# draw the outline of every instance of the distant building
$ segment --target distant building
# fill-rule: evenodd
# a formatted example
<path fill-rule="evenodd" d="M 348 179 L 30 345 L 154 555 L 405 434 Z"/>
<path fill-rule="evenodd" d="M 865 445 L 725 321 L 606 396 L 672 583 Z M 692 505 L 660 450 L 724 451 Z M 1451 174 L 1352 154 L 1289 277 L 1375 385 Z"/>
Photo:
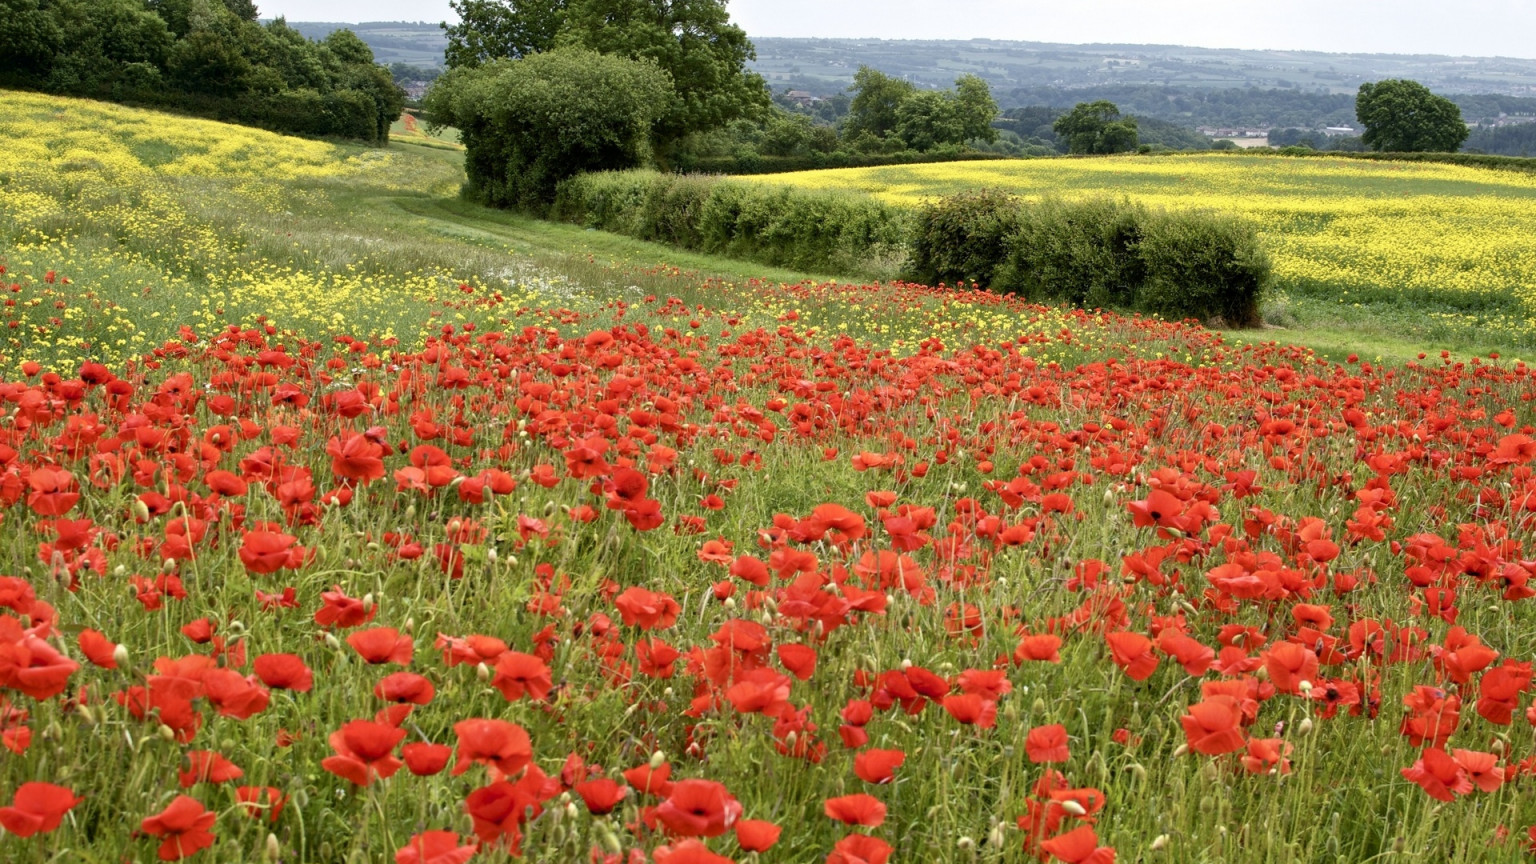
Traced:
<path fill-rule="evenodd" d="M 819 97 L 815 96 L 807 91 L 799 90 L 790 90 L 785 95 L 785 99 L 802 107 L 809 107 L 824 101 Z"/>

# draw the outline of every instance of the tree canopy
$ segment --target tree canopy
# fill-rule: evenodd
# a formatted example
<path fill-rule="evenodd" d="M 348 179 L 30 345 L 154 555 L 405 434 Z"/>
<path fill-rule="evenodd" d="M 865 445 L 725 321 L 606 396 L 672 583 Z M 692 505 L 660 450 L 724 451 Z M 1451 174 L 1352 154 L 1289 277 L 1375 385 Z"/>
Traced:
<path fill-rule="evenodd" d="M 282 20 L 257 24 L 257 8 L 250 0 L 0 0 L 0 84 L 96 98 L 150 104 L 287 132 L 348 137 L 383 143 L 403 106 L 403 95 L 386 69 L 375 64 L 371 49 L 350 31 L 338 30 L 319 43 L 306 39 Z"/>
<path fill-rule="evenodd" d="M 1361 84 L 1356 100 L 1356 116 L 1365 128 L 1362 138 L 1366 146 L 1378 151 L 1401 152 L 1456 152 L 1467 139 L 1470 131 L 1462 119 L 1460 108 L 1449 100 L 1434 94 L 1418 82 L 1401 79 L 1389 79 L 1378 82 Z"/>
<path fill-rule="evenodd" d="M 434 124 L 456 126 L 466 147 L 466 169 L 471 193 L 487 204 L 538 210 L 553 201 L 558 181 L 583 171 L 617 170 L 639 166 L 648 154 L 651 130 L 667 104 L 672 88 L 668 75 L 653 60 L 636 60 L 570 47 L 448 71 L 428 92 L 423 105 Z"/>
<path fill-rule="evenodd" d="M 665 151 L 689 134 L 720 128 L 737 117 L 763 115 L 771 101 L 764 79 L 745 68 L 756 55 L 743 29 L 731 23 L 724 0 L 455 0 L 453 6 L 462 18 L 458 25 L 443 25 L 448 35 L 447 63 L 451 69 L 477 66 L 502 58 L 526 57 L 563 47 L 651 62 L 668 74 L 671 92 L 662 96 L 662 109 L 653 126 L 652 139 L 658 149 Z"/>
<path fill-rule="evenodd" d="M 1136 118 L 1122 117 L 1115 103 L 1101 100 L 1089 103 L 1080 103 L 1071 111 L 1054 120 L 1052 129 L 1068 146 L 1068 152 L 1074 154 L 1097 155 L 1134 151 L 1139 144 Z"/>
<path fill-rule="evenodd" d="M 973 75 L 958 77 L 953 91 L 919 90 L 909 82 L 891 77 L 867 66 L 857 70 L 852 88 L 854 93 L 844 125 L 844 136 L 850 140 L 886 139 L 898 142 L 904 148 L 924 152 L 943 146 L 959 146 L 975 140 L 990 142 L 997 140 L 997 130 L 991 126 L 999 111 L 985 80 Z"/>

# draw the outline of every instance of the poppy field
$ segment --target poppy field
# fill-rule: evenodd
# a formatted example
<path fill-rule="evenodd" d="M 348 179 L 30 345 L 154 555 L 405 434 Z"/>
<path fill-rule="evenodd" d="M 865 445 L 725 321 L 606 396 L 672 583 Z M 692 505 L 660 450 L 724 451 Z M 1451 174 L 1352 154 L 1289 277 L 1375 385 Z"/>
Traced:
<path fill-rule="evenodd" d="M 138 289 L 101 279 L 115 252 L 93 229 L 118 216 L 103 208 L 0 250 L 11 331 L 52 327 L 50 340 L 8 342 L 0 374 L 0 850 L 4 861 L 568 862 L 1107 862 L 1522 861 L 1536 844 L 1536 615 L 1536 381 L 1522 361 L 1429 353 L 1406 365 L 1327 361 L 1294 346 L 1236 345 L 1194 325 L 1028 305 L 1010 297 L 916 286 L 729 280 L 669 268 L 611 268 L 579 285 L 525 262 L 516 279 L 495 282 L 423 257 L 419 292 L 340 268 L 366 309 L 339 318 L 210 310 L 109 350 L 47 317 L 82 295 L 125 309 Z M 149 228 L 119 260 L 147 283 L 175 268 Z M 184 227 L 212 218 L 151 172 L 135 183 L 187 208 Z M 243 195 L 246 181 L 212 174 L 199 191 Z M 0 187 L 0 200 L 53 188 L 24 176 Z M 322 253 L 289 271 L 325 275 Z"/>

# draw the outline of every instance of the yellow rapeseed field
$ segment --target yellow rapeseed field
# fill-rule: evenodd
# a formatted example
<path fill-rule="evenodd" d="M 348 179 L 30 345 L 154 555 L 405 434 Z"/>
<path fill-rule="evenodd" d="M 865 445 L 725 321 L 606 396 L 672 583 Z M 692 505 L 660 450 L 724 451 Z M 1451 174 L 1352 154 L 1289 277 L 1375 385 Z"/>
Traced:
<path fill-rule="evenodd" d="M 753 177 L 755 182 L 861 190 L 891 203 L 917 205 L 925 199 L 983 186 L 1009 190 L 1026 198 L 1122 196 L 1169 209 L 1211 209 L 1238 214 L 1256 222 L 1275 263 L 1279 289 L 1349 303 L 1425 304 L 1449 324 L 1474 325 L 1499 337 L 1520 341 L 1536 338 L 1536 176 L 1451 165 L 1249 155 L 1204 154 L 950 163 L 815 171 Z"/>
<path fill-rule="evenodd" d="M 141 355 L 187 327 L 204 334 L 230 324 L 262 324 L 303 333 L 351 332 L 414 338 L 416 333 L 394 333 L 406 302 L 452 298 L 463 279 L 440 269 L 367 269 L 345 260 L 321 262 L 326 250 L 298 249 L 290 239 L 293 221 L 320 207 L 335 208 L 328 194 L 358 186 L 407 190 L 416 179 L 401 176 L 394 153 L 283 136 L 255 129 L 55 96 L 0 90 L 0 264 L 13 278 L 53 271 L 61 281 L 23 298 L 22 303 L 52 305 L 52 320 L 19 326 L 16 317 L 0 339 L 0 365 L 10 367 L 29 359 L 68 369 L 84 359 L 117 359 Z M 452 184 L 426 192 L 452 193 Z"/>

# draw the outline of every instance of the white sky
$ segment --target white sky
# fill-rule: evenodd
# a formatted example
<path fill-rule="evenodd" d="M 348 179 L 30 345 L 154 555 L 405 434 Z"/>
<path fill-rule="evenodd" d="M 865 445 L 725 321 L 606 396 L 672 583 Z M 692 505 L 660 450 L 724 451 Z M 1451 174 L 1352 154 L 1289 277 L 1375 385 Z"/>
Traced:
<path fill-rule="evenodd" d="M 1419 53 L 1536 58 L 1536 3 L 1531 0 L 1465 0 L 1450 5 L 1442 0 L 1077 0 L 735 0 L 728 5 L 733 19 L 752 36 L 874 37 L 892 39 L 954 39 L 987 38 L 1070 43 L 1113 42 L 1187 45 L 1200 47 L 1330 51 L 1354 53 Z M 452 16 L 447 0 L 256 0 L 263 17 L 285 16 L 291 21 L 353 22 L 390 20 L 437 21 Z"/>

